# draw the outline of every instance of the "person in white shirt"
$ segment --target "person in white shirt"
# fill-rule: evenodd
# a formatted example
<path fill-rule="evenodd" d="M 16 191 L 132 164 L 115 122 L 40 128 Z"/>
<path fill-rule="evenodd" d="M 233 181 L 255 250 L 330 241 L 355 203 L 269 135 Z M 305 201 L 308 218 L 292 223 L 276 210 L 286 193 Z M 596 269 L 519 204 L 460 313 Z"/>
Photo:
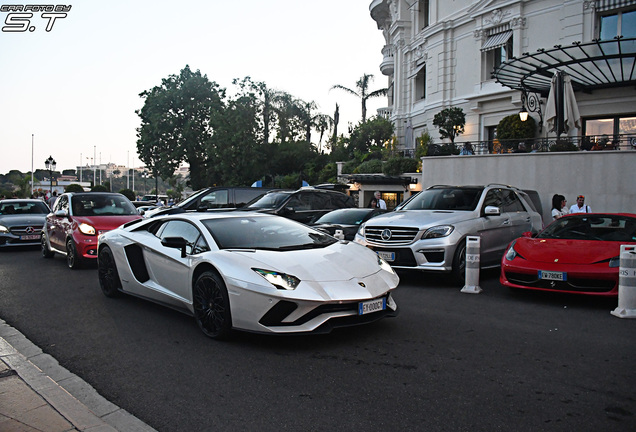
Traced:
<path fill-rule="evenodd" d="M 376 207 L 382 209 L 387 209 L 386 203 L 382 198 L 381 200 L 381 195 L 380 191 L 375 191 L 374 196 L 377 201 Z"/>
<path fill-rule="evenodd" d="M 578 197 L 577 195 L 577 200 L 576 204 L 572 205 L 570 208 L 570 213 L 590 213 L 592 212 L 591 208 L 587 205 L 585 205 L 585 198 L 583 195 L 579 195 Z"/>
<path fill-rule="evenodd" d="M 552 213 L 553 221 L 569 213 L 566 205 L 567 201 L 563 195 L 555 194 L 552 199 L 552 210 L 551 215 Z"/>

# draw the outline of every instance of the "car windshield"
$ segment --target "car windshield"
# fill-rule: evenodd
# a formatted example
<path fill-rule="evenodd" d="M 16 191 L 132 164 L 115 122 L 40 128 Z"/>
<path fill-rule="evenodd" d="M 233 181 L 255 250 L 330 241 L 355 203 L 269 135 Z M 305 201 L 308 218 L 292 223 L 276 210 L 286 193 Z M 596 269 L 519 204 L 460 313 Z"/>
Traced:
<path fill-rule="evenodd" d="M 84 194 L 73 196 L 71 200 L 73 213 L 74 216 L 109 216 L 132 215 L 138 215 L 137 209 L 132 204 L 125 196 L 118 194 Z"/>
<path fill-rule="evenodd" d="M 256 199 L 247 204 L 243 209 L 245 210 L 262 209 L 272 209 L 277 208 L 290 196 L 290 192 L 271 192 L 273 193 L 268 193 L 259 198 Z"/>
<path fill-rule="evenodd" d="M 543 239 L 595 240 L 608 241 L 636 242 L 636 218 L 619 215 L 604 215 L 600 214 L 588 215 L 573 215 L 560 218 L 553 222 L 536 237 Z"/>
<path fill-rule="evenodd" d="M 457 188 L 449 187 L 447 188 L 436 188 L 423 191 L 416 196 L 403 206 L 400 210 L 447 210 L 470 211 L 476 210 L 483 188 Z"/>
<path fill-rule="evenodd" d="M 8 202 L 4 202 L 0 203 L 0 215 L 41 214 L 48 214 L 50 210 L 47 205 L 43 202 L 37 201 L 12 201 Z"/>
<path fill-rule="evenodd" d="M 336 242 L 334 238 L 296 222 L 276 216 L 268 217 L 233 217 L 202 220 L 202 222 L 212 235 L 220 249 L 258 249 L 282 251 L 321 248 L 328 246 Z"/>
<path fill-rule="evenodd" d="M 348 209 L 344 210 L 335 210 L 328 213 L 316 220 L 315 224 L 332 224 L 355 225 L 360 225 L 372 210 L 366 209 Z"/>

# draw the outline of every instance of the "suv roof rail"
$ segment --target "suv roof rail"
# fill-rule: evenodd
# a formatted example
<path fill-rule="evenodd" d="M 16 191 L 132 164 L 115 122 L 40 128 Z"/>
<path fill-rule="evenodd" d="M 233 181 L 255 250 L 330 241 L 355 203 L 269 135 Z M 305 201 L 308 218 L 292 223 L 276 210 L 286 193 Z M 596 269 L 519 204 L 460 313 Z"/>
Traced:
<path fill-rule="evenodd" d="M 501 186 L 511 188 L 516 190 L 520 190 L 520 189 L 514 186 L 506 184 L 498 183 L 491 183 L 487 185 L 488 187 L 493 186 Z"/>

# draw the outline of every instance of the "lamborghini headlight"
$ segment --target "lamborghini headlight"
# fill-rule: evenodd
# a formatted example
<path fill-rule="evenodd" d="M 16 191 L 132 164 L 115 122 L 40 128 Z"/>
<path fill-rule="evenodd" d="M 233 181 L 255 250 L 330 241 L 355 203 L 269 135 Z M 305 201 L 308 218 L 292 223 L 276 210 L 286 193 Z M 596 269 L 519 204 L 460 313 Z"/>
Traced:
<path fill-rule="evenodd" d="M 94 227 L 90 225 L 85 223 L 81 223 L 78 228 L 79 228 L 80 232 L 81 232 L 86 235 L 96 235 L 96 231 Z"/>
<path fill-rule="evenodd" d="M 421 239 L 429 239 L 436 238 L 445 237 L 449 235 L 454 231 L 454 227 L 450 225 L 440 225 L 442 226 L 437 226 L 427 229 L 423 235 Z"/>
<path fill-rule="evenodd" d="M 253 268 L 253 270 L 278 289 L 290 290 L 294 290 L 298 285 L 301 282 L 300 279 L 294 276 L 279 272 L 261 269 Z"/>
<path fill-rule="evenodd" d="M 382 258 L 378 255 L 377 257 L 378 259 L 378 263 L 382 269 L 388 272 L 393 274 L 395 273 L 392 267 Z"/>

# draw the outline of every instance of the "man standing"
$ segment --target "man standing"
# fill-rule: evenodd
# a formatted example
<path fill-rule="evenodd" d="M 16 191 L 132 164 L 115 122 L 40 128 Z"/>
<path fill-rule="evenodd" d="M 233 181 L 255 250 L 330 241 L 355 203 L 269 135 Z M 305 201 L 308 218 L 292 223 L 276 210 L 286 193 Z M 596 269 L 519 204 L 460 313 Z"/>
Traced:
<path fill-rule="evenodd" d="M 570 212 L 571 214 L 576 213 L 592 213 L 591 208 L 587 205 L 585 205 L 585 198 L 583 195 L 579 195 L 576 200 L 576 204 L 573 204 L 570 208 Z"/>
<path fill-rule="evenodd" d="M 380 191 L 375 191 L 374 196 L 377 202 L 376 207 L 382 209 L 387 209 L 386 202 L 381 198 L 381 194 Z"/>

